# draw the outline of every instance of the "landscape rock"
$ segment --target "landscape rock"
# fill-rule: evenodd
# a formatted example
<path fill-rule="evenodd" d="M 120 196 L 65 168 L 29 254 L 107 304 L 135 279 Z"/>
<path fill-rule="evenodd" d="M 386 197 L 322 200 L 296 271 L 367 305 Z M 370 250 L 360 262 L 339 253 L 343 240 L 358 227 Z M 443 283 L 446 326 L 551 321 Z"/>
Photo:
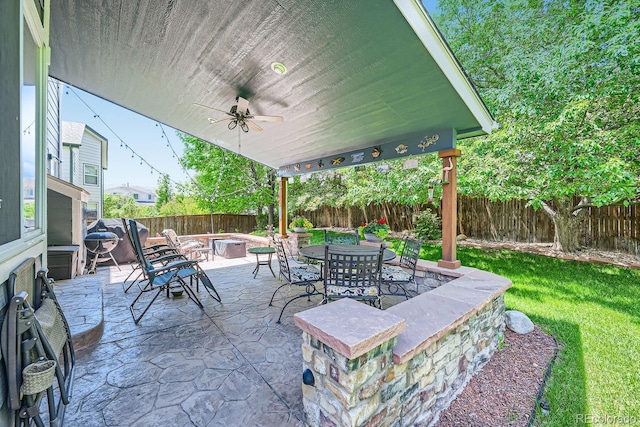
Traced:
<path fill-rule="evenodd" d="M 509 310 L 505 312 L 505 318 L 506 326 L 511 330 L 519 334 L 526 334 L 532 332 L 534 329 L 534 325 L 532 321 L 523 313 L 519 311 L 513 310 Z"/>
<path fill-rule="evenodd" d="M 459 241 L 463 241 L 469 239 L 467 238 L 469 237 L 464 234 L 459 234 L 458 236 L 457 234 L 456 240 Z"/>

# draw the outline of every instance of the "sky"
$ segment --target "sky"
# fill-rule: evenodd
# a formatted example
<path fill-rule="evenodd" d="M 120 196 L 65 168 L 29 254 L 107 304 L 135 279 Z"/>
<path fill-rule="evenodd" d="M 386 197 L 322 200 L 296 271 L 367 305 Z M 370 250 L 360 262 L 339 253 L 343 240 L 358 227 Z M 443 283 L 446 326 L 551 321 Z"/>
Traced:
<path fill-rule="evenodd" d="M 66 84 L 62 94 L 61 109 L 62 121 L 83 122 L 108 140 L 108 169 L 104 171 L 104 179 L 105 189 L 125 185 L 148 187 L 153 189 L 157 187 L 159 173 L 152 170 L 144 161 L 163 173 L 167 173 L 174 182 L 186 183 L 190 180 L 183 170 L 164 137 L 160 125 L 156 126 L 157 122 L 76 88 L 68 88 Z M 183 154 L 184 145 L 172 127 L 161 125 L 178 157 Z M 132 155 L 127 146 L 137 153 Z M 140 155 L 144 159 L 141 166 Z"/>

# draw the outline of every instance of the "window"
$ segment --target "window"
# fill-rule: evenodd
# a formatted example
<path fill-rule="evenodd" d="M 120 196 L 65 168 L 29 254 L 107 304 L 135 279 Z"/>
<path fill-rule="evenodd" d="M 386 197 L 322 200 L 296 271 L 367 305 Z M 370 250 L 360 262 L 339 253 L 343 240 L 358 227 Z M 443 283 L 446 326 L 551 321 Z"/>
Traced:
<path fill-rule="evenodd" d="M 139 198 L 139 194 L 137 193 L 133 193 L 133 196 L 134 200 L 138 200 Z"/>
<path fill-rule="evenodd" d="M 98 166 L 94 165 L 86 164 L 84 166 L 84 185 L 98 185 Z"/>
<path fill-rule="evenodd" d="M 22 191 L 22 222 L 24 231 L 34 230 L 36 226 L 36 163 L 37 131 L 39 127 L 36 121 L 37 96 L 36 92 L 37 76 L 37 56 L 38 48 L 25 21 L 24 27 L 23 60 L 23 76 L 21 108 L 21 123 L 23 127 L 21 139 L 21 169 Z"/>

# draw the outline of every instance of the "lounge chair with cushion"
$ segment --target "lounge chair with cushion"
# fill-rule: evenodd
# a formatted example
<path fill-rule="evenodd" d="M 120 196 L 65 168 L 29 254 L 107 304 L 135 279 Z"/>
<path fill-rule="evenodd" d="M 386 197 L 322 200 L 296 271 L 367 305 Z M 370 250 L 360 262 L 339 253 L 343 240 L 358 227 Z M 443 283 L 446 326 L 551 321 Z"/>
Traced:
<path fill-rule="evenodd" d="M 178 237 L 177 233 L 172 229 L 166 229 L 161 232 L 166 239 L 168 246 L 187 256 L 191 258 L 197 257 L 198 253 L 198 249 L 205 248 L 206 245 L 202 242 L 196 239 L 187 238 L 187 239 Z"/>

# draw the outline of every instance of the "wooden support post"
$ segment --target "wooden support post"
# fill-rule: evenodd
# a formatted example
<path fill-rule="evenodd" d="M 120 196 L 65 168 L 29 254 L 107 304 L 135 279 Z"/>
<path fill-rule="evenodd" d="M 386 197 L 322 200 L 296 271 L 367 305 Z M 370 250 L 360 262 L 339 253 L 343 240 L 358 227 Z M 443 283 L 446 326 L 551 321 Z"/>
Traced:
<path fill-rule="evenodd" d="M 438 266 L 453 269 L 461 267 L 460 261 L 456 259 L 457 217 L 457 159 L 461 154 L 460 150 L 456 148 L 439 151 L 439 157 L 443 159 L 443 170 L 442 217 L 442 258 L 438 262 Z"/>
<path fill-rule="evenodd" d="M 280 177 L 279 198 L 279 228 L 280 234 L 282 238 L 288 238 L 287 231 L 287 189 L 288 177 Z"/>

